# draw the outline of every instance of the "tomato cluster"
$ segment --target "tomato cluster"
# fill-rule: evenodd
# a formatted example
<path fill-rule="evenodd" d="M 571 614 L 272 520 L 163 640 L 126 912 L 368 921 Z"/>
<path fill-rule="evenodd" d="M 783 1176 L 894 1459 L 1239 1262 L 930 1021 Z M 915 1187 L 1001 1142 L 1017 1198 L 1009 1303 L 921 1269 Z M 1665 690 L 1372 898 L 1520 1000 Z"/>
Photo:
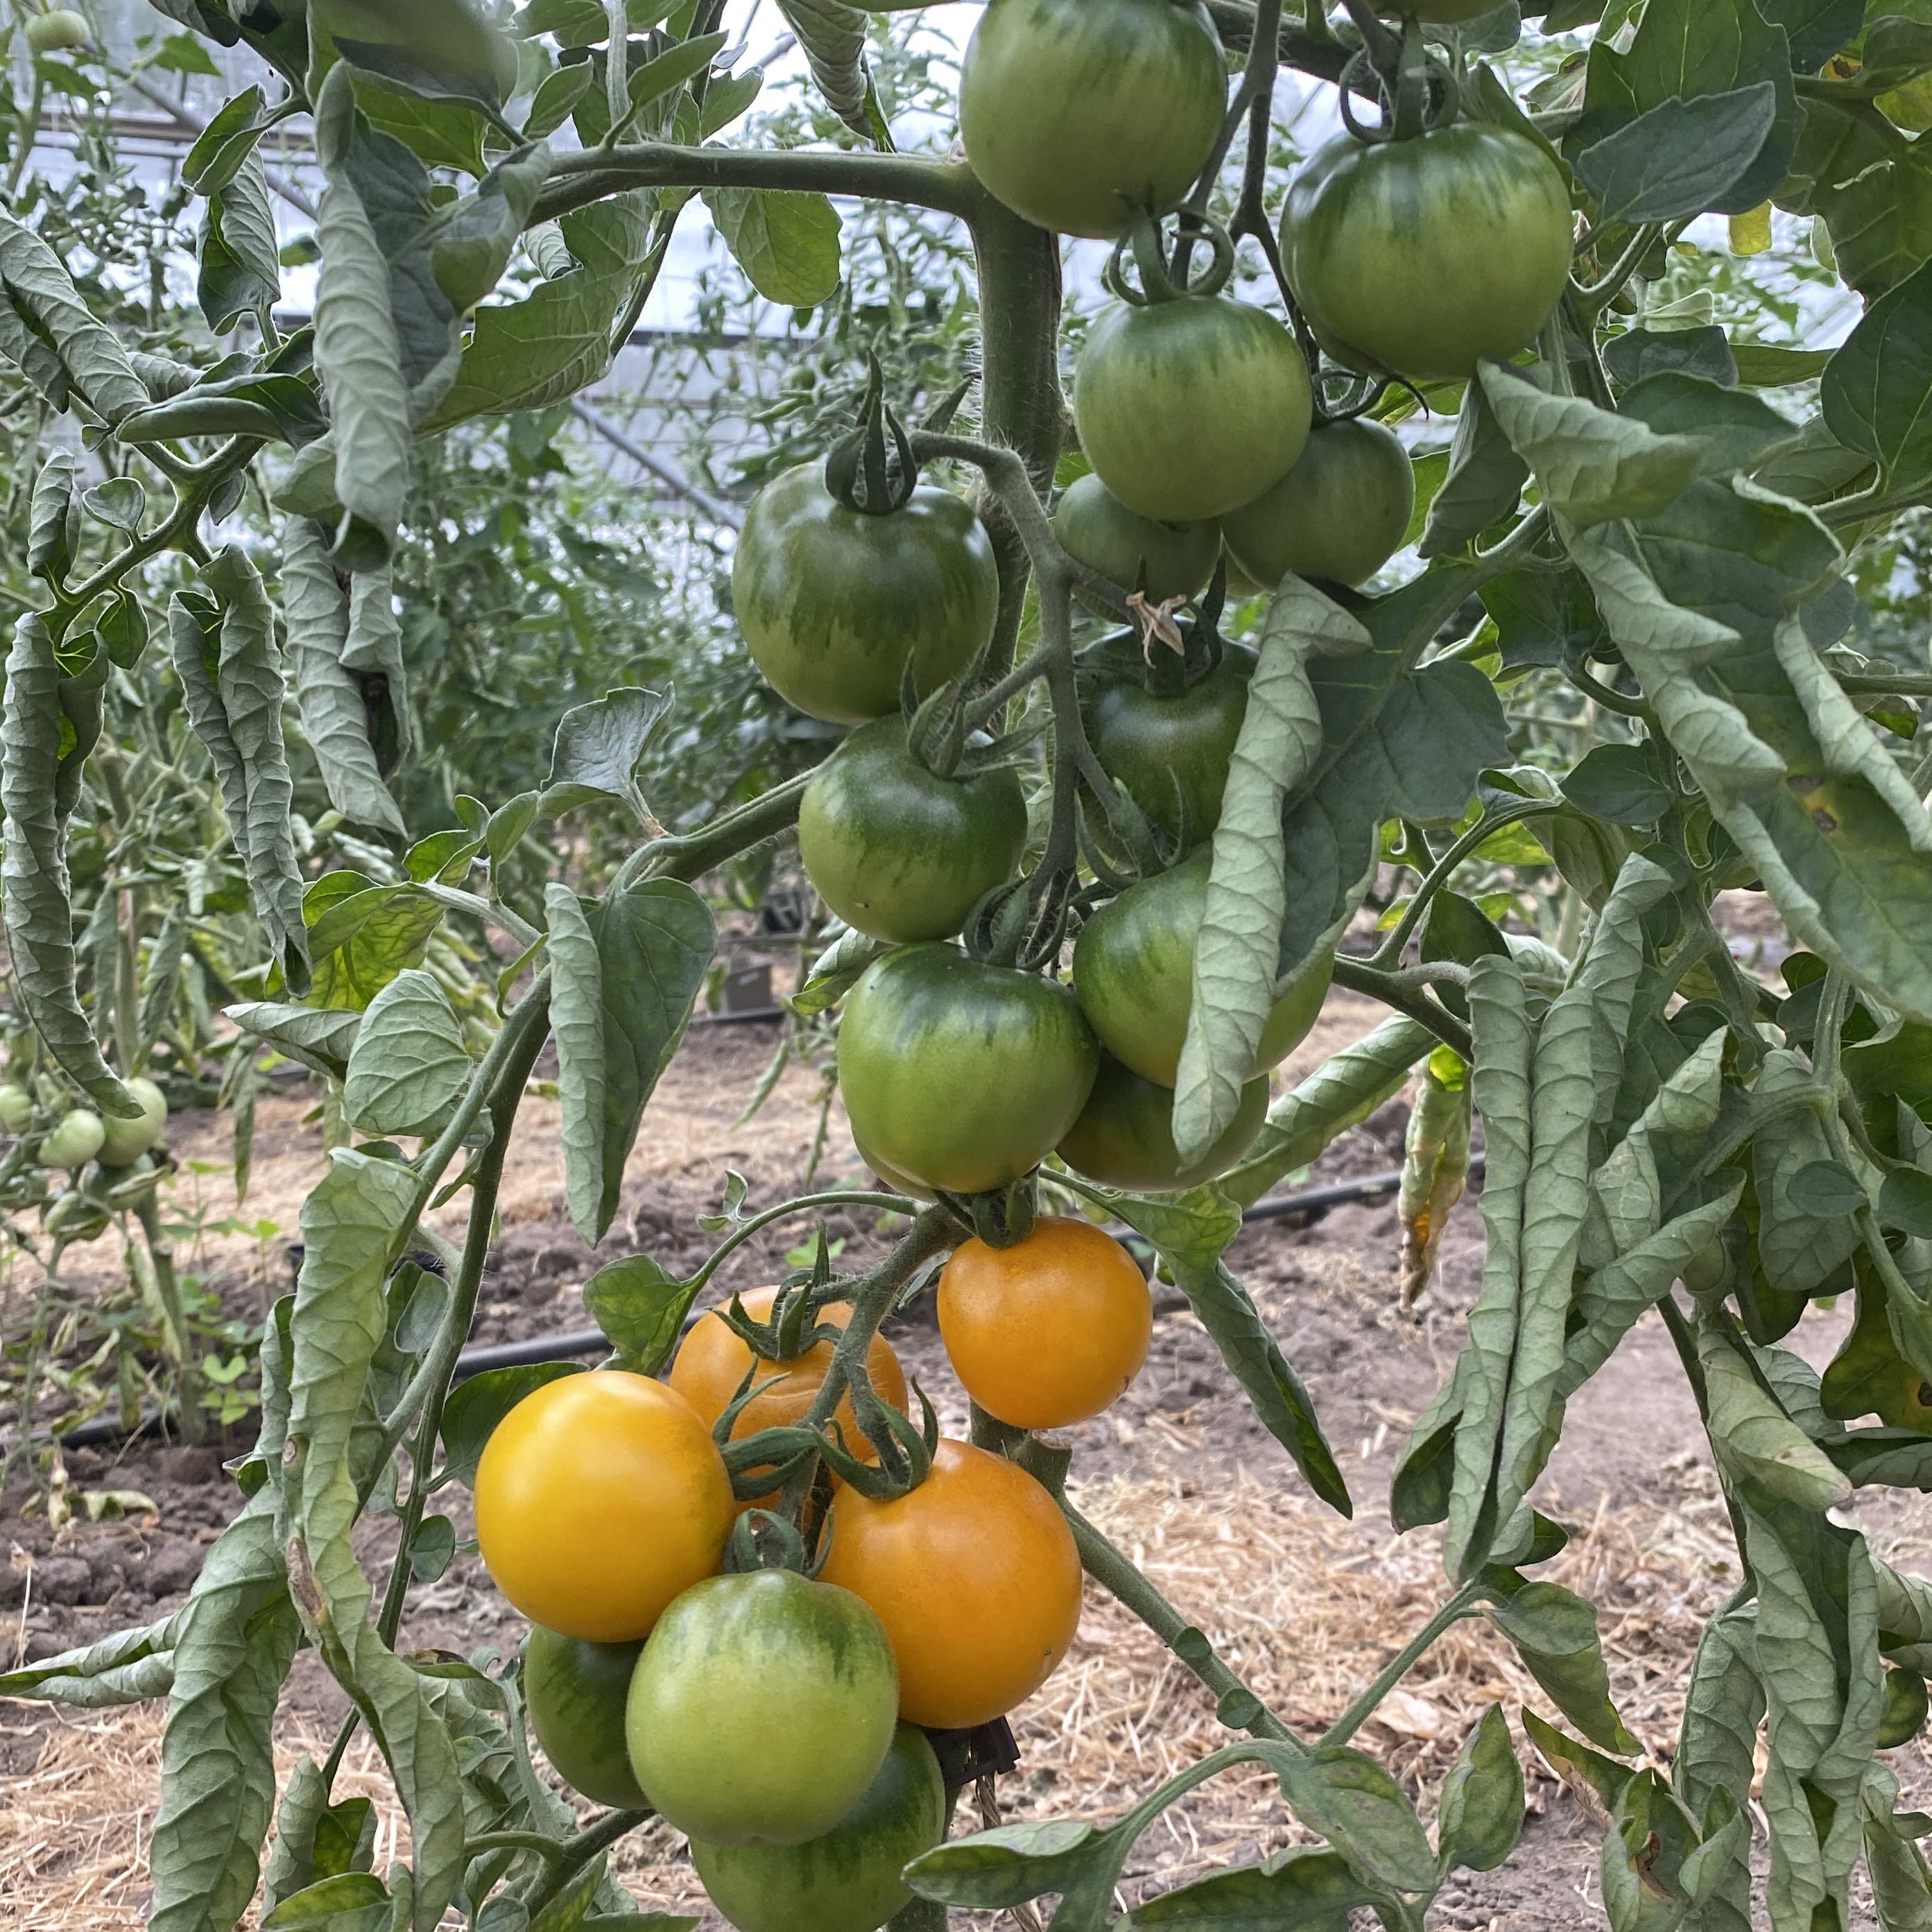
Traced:
<path fill-rule="evenodd" d="M 1016 1463 L 962 1441 L 940 1440 L 923 1478 L 901 1494 L 870 1495 L 835 1483 L 822 1524 L 816 1580 L 786 1568 L 721 1572 L 736 1505 L 716 1436 L 734 1404 L 730 1439 L 805 1420 L 831 1366 L 833 1341 L 819 1331 L 786 1360 L 764 1361 L 716 1311 L 692 1326 L 664 1382 L 620 1370 L 566 1375 L 524 1398 L 488 1438 L 475 1482 L 478 1543 L 494 1580 L 532 1624 L 521 1678 L 531 1730 L 559 1774 L 587 1798 L 621 1809 L 653 1808 L 685 1834 L 708 1894 L 740 1932 L 873 1932 L 907 1901 L 903 1867 L 943 1838 L 950 1806 L 928 1732 L 963 1730 L 1000 1717 L 1036 1692 L 1064 1656 L 1079 1621 L 1082 1570 L 1070 1528 L 1054 1498 Z M 1016 1428 L 1055 1428 L 1097 1414 L 1124 1390 L 1147 1354 L 1152 1307 L 1140 1268 L 1112 1238 L 1086 1222 L 1048 1218 L 1006 1250 L 968 1240 L 948 1261 L 938 1289 L 941 1336 L 963 1387 L 982 1409 Z M 902 1408 L 906 1378 L 890 1344 L 872 1335 L 865 1359 L 873 1391 Z M 772 1318 L 776 1289 L 741 1297 L 744 1316 Z M 860 1441 L 848 1398 L 831 1418 L 841 1440 Z M 823 1327 L 842 1330 L 853 1311 L 836 1302 L 814 1311 Z"/>

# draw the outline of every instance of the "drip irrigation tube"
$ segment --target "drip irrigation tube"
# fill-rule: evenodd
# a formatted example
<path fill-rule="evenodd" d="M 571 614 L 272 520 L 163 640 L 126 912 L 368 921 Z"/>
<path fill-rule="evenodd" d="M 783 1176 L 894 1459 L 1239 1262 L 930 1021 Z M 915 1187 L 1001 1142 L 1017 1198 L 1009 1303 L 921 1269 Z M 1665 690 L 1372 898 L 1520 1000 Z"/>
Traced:
<path fill-rule="evenodd" d="M 490 1370 L 571 1360 L 608 1352 L 609 1344 L 600 1330 L 591 1328 L 469 1348 L 459 1356 L 456 1372 L 458 1381 Z M 1300 1216 L 1318 1216 L 1334 1208 L 1391 1195 L 1400 1187 L 1400 1170 L 1391 1170 L 1262 1200 L 1243 1211 L 1244 1225 Z M 125 1430 L 116 1418 L 97 1418 L 58 1436 L 62 1448 L 94 1447 L 141 1439 L 163 1433 L 163 1418 L 158 1414 L 148 1415 L 133 1431 Z M 775 1012 L 712 1016 L 713 1023 L 774 1017 Z M 1470 1161 L 1471 1178 L 1480 1178 L 1484 1158 L 1478 1154 Z M 47 1432 L 36 1431 L 36 1440 L 48 1440 Z"/>

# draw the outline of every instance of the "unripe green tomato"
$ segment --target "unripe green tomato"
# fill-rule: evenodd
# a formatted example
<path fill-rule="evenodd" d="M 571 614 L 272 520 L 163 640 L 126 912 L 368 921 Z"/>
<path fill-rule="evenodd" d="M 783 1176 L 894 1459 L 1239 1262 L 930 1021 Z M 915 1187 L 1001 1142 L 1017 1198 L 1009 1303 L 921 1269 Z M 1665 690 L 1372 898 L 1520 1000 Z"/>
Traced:
<path fill-rule="evenodd" d="M 106 1132 L 100 1118 L 90 1110 L 77 1107 L 68 1112 L 41 1143 L 41 1158 L 47 1166 L 70 1170 L 78 1168 L 97 1156 L 103 1145 Z"/>
<path fill-rule="evenodd" d="M 1194 949 L 1206 904 L 1210 854 L 1203 848 L 1175 867 L 1133 885 L 1088 920 L 1076 942 L 1072 964 L 1078 1004 L 1102 1046 L 1133 1071 L 1163 1087 L 1175 1085 L 1192 996 Z M 1318 1016 L 1328 987 L 1332 961 L 1320 964 L 1274 1004 L 1251 1064 L 1238 1070 L 1244 1083 L 1278 1065 L 1306 1034 Z"/>
<path fill-rule="evenodd" d="M 1382 424 L 1359 419 L 1336 421 L 1313 429 L 1301 455 L 1288 473 L 1255 501 L 1224 517 L 1221 529 L 1230 554 L 1251 580 L 1276 587 L 1288 573 L 1357 587 L 1376 574 L 1402 545 L 1415 505 L 1413 467 L 1400 440 Z"/>
<path fill-rule="evenodd" d="M 1570 271 L 1574 234 L 1568 188 L 1555 162 L 1527 135 L 1466 118 L 1418 137 L 1367 146 L 1346 134 L 1321 148 L 1292 182 L 1281 216 L 1281 246 L 1286 276 L 1314 332 L 1332 355 L 1348 364 L 1418 379 L 1470 377 L 1485 356 L 1506 360 L 1534 340 L 1562 296 Z"/>
<path fill-rule="evenodd" d="M 1090 474 L 1079 478 L 1064 491 L 1052 518 L 1054 535 L 1070 556 L 1129 592 L 1141 589 L 1152 603 L 1192 597 L 1204 588 L 1214 574 L 1220 548 L 1220 533 L 1215 523 L 1171 524 L 1142 516 L 1114 498 L 1097 476 Z"/>
<path fill-rule="evenodd" d="M 1270 1084 L 1264 1075 L 1244 1084 L 1235 1118 L 1201 1160 L 1184 1166 L 1174 1140 L 1172 1121 L 1174 1093 L 1131 1071 L 1108 1054 L 1102 1054 L 1099 1075 L 1085 1108 L 1057 1150 L 1072 1169 L 1102 1185 L 1142 1193 L 1178 1191 L 1205 1184 L 1234 1168 L 1254 1144 L 1264 1122 L 1270 1098 Z"/>
<path fill-rule="evenodd" d="M 0 1128 L 16 1136 L 25 1132 L 32 1122 L 35 1109 L 32 1096 L 22 1087 L 10 1084 L 0 1087 Z"/>
<path fill-rule="evenodd" d="M 84 16 L 71 10 L 59 9 L 29 17 L 24 32 L 28 46 L 36 54 L 77 50 L 88 46 L 92 36 Z"/>
<path fill-rule="evenodd" d="M 98 1157 L 104 1166 L 125 1166 L 148 1150 L 162 1132 L 169 1114 L 165 1096 L 154 1081 L 138 1076 L 125 1083 L 142 1107 L 142 1114 L 134 1119 L 103 1117 L 104 1138 Z"/>
<path fill-rule="evenodd" d="M 1091 326 L 1076 372 L 1074 410 L 1082 446 L 1095 473 L 1114 497 L 1144 517 L 1184 523 L 1210 520 L 1252 500 L 1285 474 L 1302 452 L 1312 422 L 1312 394 L 1306 366 L 1294 335 L 1265 310 L 1216 294 L 1191 293 L 1140 304 L 1117 302 L 1102 312 Z"/>
<path fill-rule="evenodd" d="M 901 1722 L 883 1765 L 863 1797 L 827 1834 L 796 1846 L 718 1846 L 692 1840 L 691 1858 L 712 1903 L 738 1932 L 878 1932 L 911 1898 L 901 1875 L 904 1867 L 944 1839 L 947 1810 L 943 1775 L 931 1744 L 917 1727 Z"/>
<path fill-rule="evenodd" d="M 1082 711 L 1090 743 L 1103 770 L 1129 790 L 1152 825 L 1178 848 L 1197 846 L 1211 836 L 1218 821 L 1233 751 L 1244 720 L 1255 658 L 1244 646 L 1225 644 L 1220 663 L 1186 691 L 1172 697 L 1157 695 L 1132 678 L 1102 685 L 1090 694 Z"/>
<path fill-rule="evenodd" d="M 858 728 L 816 771 L 800 804 L 798 830 L 800 853 L 806 874 L 824 902 L 860 932 L 897 944 L 946 938 L 958 932 L 978 899 L 1011 878 L 1025 844 L 1028 814 L 1018 778 L 1010 767 L 944 778 L 925 766 L 908 748 L 905 725 L 898 717 L 885 717 Z"/>
<path fill-rule="evenodd" d="M 926 694 L 967 668 L 993 633 L 1000 586 L 989 536 L 969 505 L 946 490 L 921 485 L 902 508 L 875 516 L 848 508 L 826 487 L 823 464 L 800 465 L 768 483 L 751 505 L 733 560 L 734 611 L 751 654 L 769 683 L 797 709 L 825 721 L 853 725 L 897 712 L 909 662 L 918 692 Z"/>
<path fill-rule="evenodd" d="M 630 1683 L 626 1719 L 629 1756 L 639 1783 L 658 1811 L 679 1830 L 712 1844 L 797 1846 L 828 1833 L 865 1795 L 882 1765 L 896 1730 L 898 1683 L 892 1645 L 876 1613 L 852 1592 L 782 1570 L 705 1578 L 674 1599 L 650 1634 Z"/>
<path fill-rule="evenodd" d="M 625 1734 L 626 1699 L 643 1640 L 608 1644 L 566 1636 L 540 1626 L 533 1626 L 525 1648 L 523 1672 L 524 1695 L 531 1727 L 551 1765 L 568 1785 L 593 1802 L 620 1810 L 647 1809 L 649 1804 L 630 1766 Z"/>
<path fill-rule="evenodd" d="M 1066 234 L 1110 239 L 1126 232 L 1139 208 L 1162 212 L 1180 204 L 1215 146 L 1226 110 L 1227 80 L 1220 40 L 1204 7 L 1169 0 L 990 0 L 973 34 L 962 65 L 958 105 L 962 137 L 970 165 L 992 196 L 1038 226 Z"/>
<path fill-rule="evenodd" d="M 1928 1713 L 1928 1694 L 1925 1680 L 1915 1671 L 1901 1666 L 1887 1670 L 1885 1678 L 1885 1702 L 1876 1742 L 1880 1749 L 1894 1749 L 1911 1741 L 1924 1726 Z"/>

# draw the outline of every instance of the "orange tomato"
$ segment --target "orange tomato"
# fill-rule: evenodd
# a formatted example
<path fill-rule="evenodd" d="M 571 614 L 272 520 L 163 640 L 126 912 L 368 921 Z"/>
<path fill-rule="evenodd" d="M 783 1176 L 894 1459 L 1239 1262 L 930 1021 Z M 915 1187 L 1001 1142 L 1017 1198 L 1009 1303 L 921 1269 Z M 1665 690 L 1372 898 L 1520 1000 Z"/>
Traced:
<path fill-rule="evenodd" d="M 682 1342 L 668 1375 L 670 1385 L 686 1397 L 707 1424 L 715 1424 L 733 1399 L 754 1360 L 749 1346 L 714 1311 L 701 1317 Z M 742 1439 L 766 1428 L 802 1423 L 821 1387 L 834 1353 L 832 1342 L 821 1340 L 787 1362 L 758 1361 L 754 1383 L 769 1383 L 740 1412 L 731 1430 L 733 1439 Z M 902 1366 L 890 1345 L 875 1334 L 867 1352 L 867 1370 L 874 1391 L 881 1400 L 905 1413 L 909 1392 Z M 849 1395 L 841 1397 L 834 1418 L 853 1452 L 871 1460 L 871 1452 L 857 1426 Z M 760 1322 L 769 1319 L 779 1290 L 771 1286 L 745 1294 L 740 1299 L 746 1313 Z M 817 1323 L 843 1330 L 853 1312 L 849 1304 L 830 1304 L 818 1312 Z"/>
<path fill-rule="evenodd" d="M 974 1238 L 957 1249 L 941 1274 L 937 1296 L 938 1316 L 945 1348 L 961 1384 L 982 1408 L 1012 1426 L 1033 1429 L 1058 1428 L 1097 1415 L 1123 1394 L 1145 1360 L 1151 1334 L 1151 1298 L 1140 1269 L 1120 1243 L 1083 1220 L 1042 1216 L 1025 1240 L 996 1250 Z"/>
<path fill-rule="evenodd" d="M 475 1484 L 475 1515 L 480 1552 L 494 1582 L 510 1603 L 532 1622 L 568 1636 L 610 1644 L 645 1637 L 673 1598 L 717 1570 L 735 1516 L 729 1476 L 706 1424 L 685 1398 L 658 1381 L 622 1370 L 572 1374 L 542 1386 L 513 1408 L 488 1438 Z"/>
<path fill-rule="evenodd" d="M 1078 1625 L 1082 1575 L 1077 1549 L 1063 1514 L 1045 1490 L 1016 1465 L 965 1443 L 942 1439 L 927 1480 L 902 1498 L 879 1502 L 843 1490 L 830 1510 L 829 1552 L 820 1576 L 860 1596 L 878 1615 L 892 1640 L 899 1672 L 901 1714 L 910 1722 L 933 1729 L 968 1728 L 1006 1713 L 1038 1689 L 1059 1664 Z"/>

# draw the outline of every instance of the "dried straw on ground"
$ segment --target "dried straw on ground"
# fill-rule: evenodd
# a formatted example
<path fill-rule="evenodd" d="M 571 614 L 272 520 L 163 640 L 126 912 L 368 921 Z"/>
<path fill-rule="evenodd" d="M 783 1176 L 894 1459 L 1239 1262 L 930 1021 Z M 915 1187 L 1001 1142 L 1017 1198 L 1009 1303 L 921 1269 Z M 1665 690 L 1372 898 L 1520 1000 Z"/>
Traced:
<path fill-rule="evenodd" d="M 1385 1524 L 1351 1523 L 1242 1474 L 1231 1492 L 1192 1496 L 1180 1477 L 1089 1486 L 1080 1504 L 1210 1638 L 1265 1702 L 1310 1737 L 1335 1718 L 1429 1614 L 1444 1591 L 1432 1537 L 1391 1538 Z M 0 1815 L 0 1923 L 24 1932 L 139 1928 L 147 1888 L 145 1858 L 158 1784 L 161 1710 L 150 1706 L 122 1713 L 65 1714 L 49 1725 L 35 1769 L 9 1782 Z M 1207 1695 L 1155 1639 L 1118 1606 L 1092 1591 L 1078 1641 L 1060 1672 L 1018 1718 L 1023 1768 L 1000 1788 L 1007 1817 L 1114 1813 L 1179 1768 L 1228 1741 Z M 1630 1726 L 1653 1751 L 1666 1753 L 1681 1712 L 1681 1688 L 1702 1620 L 1734 1580 L 1728 1544 L 1682 1514 L 1600 1515 L 1546 1573 L 1598 1603 L 1616 1695 Z M 1499 1634 L 1481 1622 L 1460 1624 L 1442 1640 L 1359 1740 L 1401 1774 L 1430 1812 L 1436 1785 L 1471 1726 L 1491 1702 L 1548 1709 Z M 1256 1771 L 1226 1774 L 1176 1808 L 1144 1839 L 1134 1870 L 1167 1885 L 1294 1840 L 1270 1778 Z M 668 1832 L 640 1834 L 620 1858 L 624 1881 L 646 1906 L 701 1910 L 702 1895 Z M 360 1741 L 337 1789 L 374 1798 L 382 1824 L 379 1870 L 406 1840 L 406 1828 L 373 1752 Z M 296 1722 L 280 1744 L 284 1764 L 316 1744 Z M 14 1729 L 42 1720 L 33 1706 L 1 1704 L 0 1721 Z"/>

